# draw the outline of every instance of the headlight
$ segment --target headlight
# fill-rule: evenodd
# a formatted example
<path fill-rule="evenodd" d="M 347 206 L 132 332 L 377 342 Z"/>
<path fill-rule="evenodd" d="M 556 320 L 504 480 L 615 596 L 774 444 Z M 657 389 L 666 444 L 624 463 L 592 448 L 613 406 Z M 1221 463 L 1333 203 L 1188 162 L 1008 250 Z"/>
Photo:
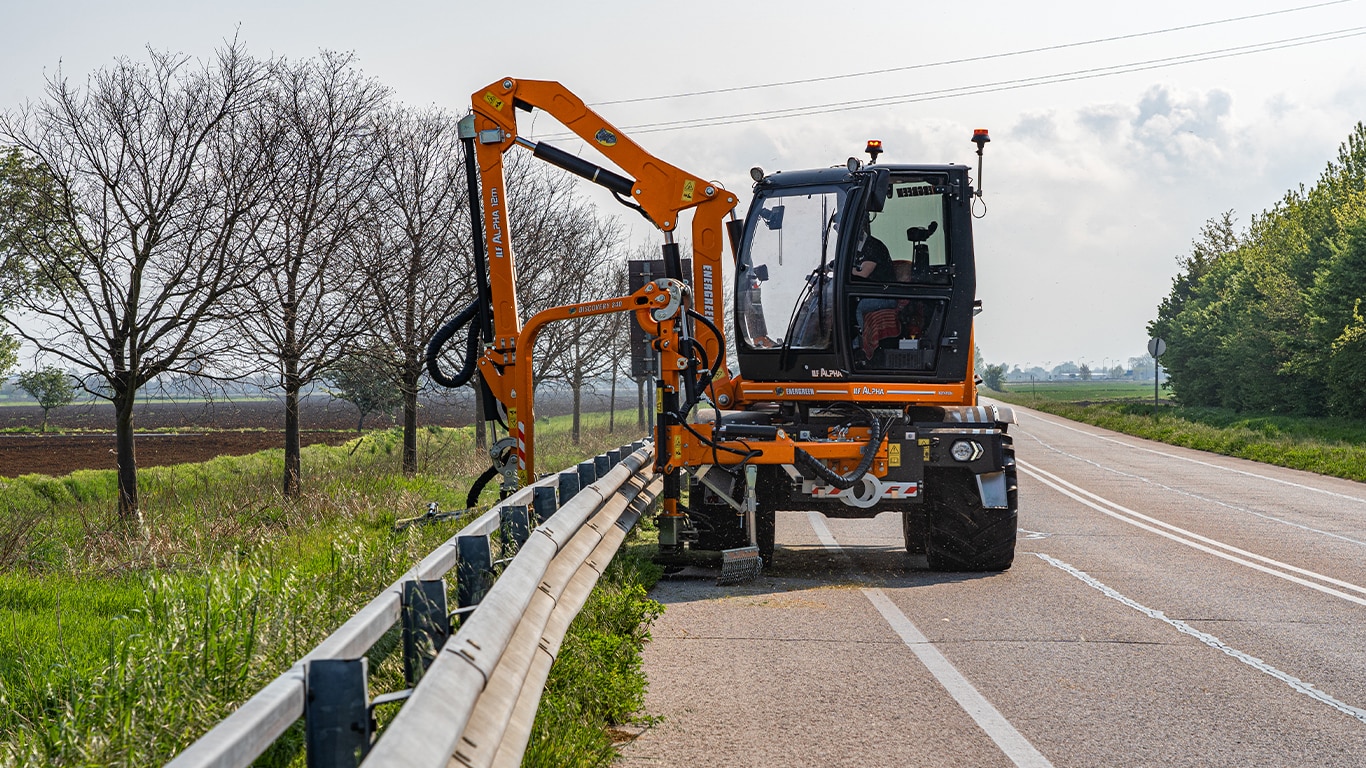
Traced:
<path fill-rule="evenodd" d="M 979 459 L 984 453 L 982 446 L 977 442 L 969 440 L 960 440 L 954 442 L 951 446 L 950 453 L 953 459 L 960 462 L 967 462 Z"/>

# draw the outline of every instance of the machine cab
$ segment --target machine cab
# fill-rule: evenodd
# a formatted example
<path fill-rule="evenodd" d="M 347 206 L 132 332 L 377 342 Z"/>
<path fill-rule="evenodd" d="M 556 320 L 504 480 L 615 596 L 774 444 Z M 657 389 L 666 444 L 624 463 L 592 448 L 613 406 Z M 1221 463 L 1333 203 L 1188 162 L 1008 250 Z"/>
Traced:
<path fill-rule="evenodd" d="M 877 165 L 851 172 L 844 168 L 771 174 L 757 181 L 737 261 L 735 307 L 737 353 L 742 377 L 754 381 L 797 381 L 831 379 L 858 381 L 962 381 L 968 376 L 975 281 L 970 209 L 971 195 L 966 166 Z"/>

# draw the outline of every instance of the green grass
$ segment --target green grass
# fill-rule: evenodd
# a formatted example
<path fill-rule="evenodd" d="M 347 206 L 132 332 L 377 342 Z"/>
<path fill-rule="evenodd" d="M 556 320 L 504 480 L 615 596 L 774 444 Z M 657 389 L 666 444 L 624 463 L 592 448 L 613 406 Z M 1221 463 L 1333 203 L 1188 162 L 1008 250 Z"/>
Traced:
<path fill-rule="evenodd" d="M 395 518 L 415 516 L 433 499 L 446 509 L 460 509 L 471 478 L 484 468 L 469 431 L 431 428 L 420 432 L 421 472 L 408 479 L 397 472 L 402 440 L 396 430 L 372 433 L 343 447 L 311 446 L 304 449 L 304 496 L 287 502 L 276 491 L 282 458 L 280 450 L 140 471 L 143 525 L 122 524 L 114 516 L 115 483 L 113 471 L 80 472 L 60 478 L 32 475 L 0 482 L 0 764 L 142 765 L 163 763 L 314 646 L 401 573 L 460 527 L 455 521 L 393 532 Z M 604 416 L 588 418 L 582 446 L 569 444 L 566 418 L 540 425 L 541 468 L 557 469 L 636 437 L 633 429 L 607 435 Z M 371 694 L 404 688 L 395 632 L 371 654 Z M 298 728 L 267 754 L 264 765 L 302 765 Z M 571 739 L 550 741 L 545 748 L 568 764 L 582 764 Z M 647 573 L 637 568 L 627 580 L 604 580 L 605 587 L 643 596 L 633 585 Z M 615 687 L 616 670 L 600 679 Z M 654 614 L 637 608 L 642 621 Z"/>
<path fill-rule="evenodd" d="M 653 721 L 635 714 L 643 707 L 647 681 L 641 666 L 641 650 L 649 638 L 648 626 L 665 608 L 646 594 L 661 575 L 661 569 L 649 560 L 656 547 L 652 536 L 630 539 L 610 564 L 583 610 L 571 625 L 550 674 L 522 765 L 538 768 L 595 767 L 609 765 L 618 754 L 609 729 L 629 723 Z"/>
<path fill-rule="evenodd" d="M 1182 406 L 1163 398 L 1155 414 L 1150 383 L 1145 397 L 1118 390 L 1105 395 L 1103 383 L 1059 384 L 1039 382 L 1036 393 L 1026 385 L 1012 385 L 1006 393 L 982 390 L 983 396 L 1034 408 L 1073 420 L 1156 441 L 1358 481 L 1366 481 L 1366 421 L 1338 418 L 1293 417 L 1281 415 L 1241 413 L 1225 409 Z"/>

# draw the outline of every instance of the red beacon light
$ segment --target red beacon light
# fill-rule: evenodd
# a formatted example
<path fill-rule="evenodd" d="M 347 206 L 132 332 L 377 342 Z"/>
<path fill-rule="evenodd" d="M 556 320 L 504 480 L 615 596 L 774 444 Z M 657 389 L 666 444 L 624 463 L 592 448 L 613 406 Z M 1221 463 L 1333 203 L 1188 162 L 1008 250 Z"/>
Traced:
<path fill-rule="evenodd" d="M 972 142 L 976 144 L 977 148 L 976 153 L 978 157 L 978 166 L 977 179 L 978 187 L 974 195 L 980 198 L 982 195 L 982 166 L 984 145 L 991 141 L 988 130 L 983 128 L 973 130 Z"/>

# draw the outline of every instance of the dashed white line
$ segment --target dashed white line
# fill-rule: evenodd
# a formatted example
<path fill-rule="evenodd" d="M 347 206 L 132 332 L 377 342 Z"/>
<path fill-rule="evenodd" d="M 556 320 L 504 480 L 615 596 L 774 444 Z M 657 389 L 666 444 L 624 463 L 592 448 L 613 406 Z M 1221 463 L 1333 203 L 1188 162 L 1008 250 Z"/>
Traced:
<path fill-rule="evenodd" d="M 1042 553 L 1032 553 L 1051 565 L 1070 574 L 1108 597 L 1152 618 L 1159 620 L 1213 648 L 1261 672 L 1285 683 L 1296 691 L 1329 706 L 1366 724 L 1366 710 L 1345 703 L 1318 689 L 1313 685 L 1279 669 L 1256 657 L 1229 646 L 1217 637 L 1197 629 L 1183 621 L 1166 616 L 1163 612 L 1145 606 L 1131 599 L 1072 565 Z"/>
<path fill-rule="evenodd" d="M 1142 514 L 1097 495 L 1046 471 L 1022 461 L 1017 461 L 1017 466 L 1022 472 L 1064 495 L 1108 516 L 1192 548 L 1276 577 L 1361 605 L 1366 606 L 1366 598 L 1332 588 L 1337 587 L 1366 595 L 1366 588 L 1237 548 Z"/>
<path fill-rule="evenodd" d="M 864 588 L 860 590 L 908 648 L 963 709 L 1015 765 L 1021 768 L 1052 768 L 1052 763 L 1037 750 L 953 665 L 918 629 L 910 619 L 878 588 Z M 846 554 L 826 525 L 823 517 L 818 512 L 808 512 L 808 519 L 818 538 L 825 548 L 847 558 Z"/>

